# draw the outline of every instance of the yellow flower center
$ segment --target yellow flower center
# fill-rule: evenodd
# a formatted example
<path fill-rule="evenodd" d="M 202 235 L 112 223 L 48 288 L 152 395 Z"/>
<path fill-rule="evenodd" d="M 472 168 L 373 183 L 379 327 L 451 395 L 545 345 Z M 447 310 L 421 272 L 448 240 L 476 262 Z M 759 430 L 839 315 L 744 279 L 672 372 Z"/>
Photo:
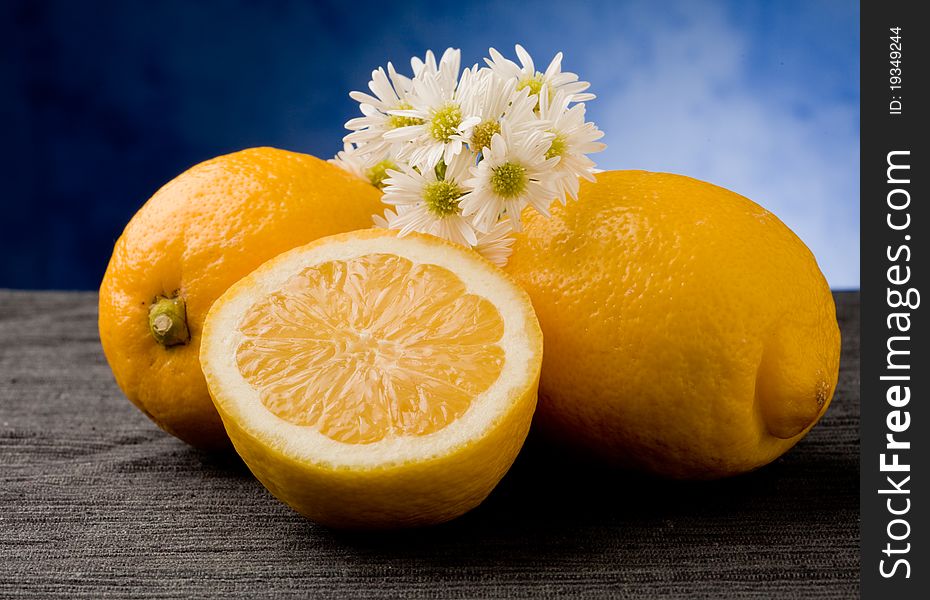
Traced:
<path fill-rule="evenodd" d="M 423 120 L 418 118 L 405 116 L 390 115 L 388 121 L 390 127 L 395 129 L 402 127 L 418 125 L 423 124 Z M 409 110 L 413 108 L 413 106 L 406 102 L 402 102 L 393 108 L 396 110 Z"/>
<path fill-rule="evenodd" d="M 527 77 L 518 82 L 516 90 L 519 91 L 525 88 L 529 88 L 532 95 L 538 95 L 542 90 L 544 84 L 541 73 L 537 72 L 533 77 Z"/>
<path fill-rule="evenodd" d="M 449 103 L 438 109 L 434 110 L 430 118 L 429 129 L 430 135 L 436 140 L 445 143 L 450 141 L 462 121 L 462 113 L 460 108 L 457 104 Z"/>
<path fill-rule="evenodd" d="M 385 159 L 371 166 L 365 173 L 366 177 L 373 186 L 383 189 L 384 185 L 384 181 L 387 177 L 386 171 L 390 169 L 395 170 L 399 170 L 399 167 L 396 163 L 389 159 Z"/>
<path fill-rule="evenodd" d="M 517 197 L 523 193 L 527 186 L 528 180 L 525 167 L 516 163 L 508 162 L 500 165 L 492 169 L 492 174 L 490 180 L 492 189 L 497 196 L 508 199 Z"/>
<path fill-rule="evenodd" d="M 561 157 L 567 149 L 567 143 L 565 137 L 561 134 L 556 134 L 555 138 L 552 140 L 551 145 L 545 156 L 547 160 L 554 157 Z"/>
<path fill-rule="evenodd" d="M 485 121 L 474 127 L 470 143 L 471 149 L 476 152 L 480 152 L 483 148 L 490 147 L 492 136 L 502 130 L 499 121 Z"/>
<path fill-rule="evenodd" d="M 553 89 L 543 81 L 544 74 L 537 71 L 534 76 L 525 78 L 518 82 L 515 90 L 519 91 L 525 88 L 529 88 L 531 95 L 537 95 L 537 102 L 534 110 L 539 112 L 539 98 L 541 93 L 545 90 L 547 94 L 547 98 L 551 102 L 553 95 Z"/>
<path fill-rule="evenodd" d="M 449 181 L 436 181 L 426 185 L 423 195 L 428 210 L 433 214 L 440 218 L 459 213 L 459 205 L 458 200 L 463 194 L 462 190 L 456 183 Z"/>

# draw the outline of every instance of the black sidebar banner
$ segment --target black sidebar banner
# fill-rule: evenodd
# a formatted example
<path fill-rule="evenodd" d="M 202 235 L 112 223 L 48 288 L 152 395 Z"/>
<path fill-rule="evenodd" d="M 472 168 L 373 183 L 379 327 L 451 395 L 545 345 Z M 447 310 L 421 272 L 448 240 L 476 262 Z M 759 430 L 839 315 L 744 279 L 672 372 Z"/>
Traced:
<path fill-rule="evenodd" d="M 930 266 L 927 253 L 928 219 L 928 167 L 926 114 L 929 110 L 926 81 L 930 74 L 930 23 L 918 17 L 918 3 L 872 0 L 863 0 L 861 10 L 861 309 L 861 597 L 888 600 L 930 598 L 930 500 L 927 482 L 930 477 L 930 329 L 928 322 Z"/>

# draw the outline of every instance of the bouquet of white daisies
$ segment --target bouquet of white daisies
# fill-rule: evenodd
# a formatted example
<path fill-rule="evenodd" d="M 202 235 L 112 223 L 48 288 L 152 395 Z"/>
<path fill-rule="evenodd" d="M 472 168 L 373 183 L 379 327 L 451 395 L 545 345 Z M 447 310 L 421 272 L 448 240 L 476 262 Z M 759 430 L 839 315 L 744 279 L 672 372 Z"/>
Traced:
<path fill-rule="evenodd" d="M 399 74 L 391 64 L 373 71 L 369 87 L 373 95 L 355 91 L 349 95 L 359 103 L 363 116 L 348 121 L 344 148 L 332 162 L 384 190 L 383 202 L 394 208 L 374 217 L 377 226 L 399 230 L 399 236 L 414 231 L 432 234 L 475 249 L 497 265 L 505 264 L 511 252 L 511 232 L 520 230 L 520 212 L 528 205 L 548 217 L 550 204 L 557 199 L 562 203 L 577 196 L 580 176 L 593 181 L 595 163 L 586 155 L 606 148 L 599 140 L 604 135 L 593 123 L 585 121 L 585 102 L 596 97 L 584 91 L 590 86 L 575 74 L 561 71 L 562 53 L 556 55 L 544 72 L 537 71 L 529 54 L 518 44 L 516 50 L 521 66 L 490 49 L 486 68 L 475 65 L 460 71 L 460 50 L 448 48 L 437 63 L 432 51 L 426 53 L 425 60 L 411 59 L 413 78 Z"/>

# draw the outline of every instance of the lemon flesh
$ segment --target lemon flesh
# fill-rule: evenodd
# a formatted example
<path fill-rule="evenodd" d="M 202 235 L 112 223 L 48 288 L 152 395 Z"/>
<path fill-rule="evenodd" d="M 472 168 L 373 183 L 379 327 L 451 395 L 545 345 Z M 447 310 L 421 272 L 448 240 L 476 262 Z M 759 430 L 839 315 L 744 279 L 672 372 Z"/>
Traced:
<path fill-rule="evenodd" d="M 494 306 L 482 297 L 467 293 L 461 281 L 451 271 L 435 265 L 415 264 L 405 258 L 387 254 L 378 254 L 322 263 L 305 269 L 287 281 L 283 288 L 256 303 L 238 326 L 246 340 L 236 349 L 238 369 L 253 386 L 261 390 L 262 403 L 274 414 L 294 424 L 314 427 L 329 438 L 346 443 L 369 443 L 393 436 L 434 434 L 463 415 L 471 405 L 472 400 L 488 389 L 499 376 L 503 362 L 503 349 L 497 345 L 503 333 L 503 321 Z"/>

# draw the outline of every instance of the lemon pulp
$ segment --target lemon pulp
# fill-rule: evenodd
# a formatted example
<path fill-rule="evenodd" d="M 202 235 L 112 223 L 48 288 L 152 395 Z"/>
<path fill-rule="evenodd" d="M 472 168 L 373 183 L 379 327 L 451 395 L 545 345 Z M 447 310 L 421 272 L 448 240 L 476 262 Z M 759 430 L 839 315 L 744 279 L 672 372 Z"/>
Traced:
<path fill-rule="evenodd" d="M 418 264 L 399 256 L 378 253 L 317 264 L 292 275 L 281 288 L 263 297 L 246 311 L 237 326 L 243 339 L 236 350 L 236 363 L 244 379 L 258 391 L 263 405 L 280 419 L 311 428 L 340 443 L 366 444 L 397 436 L 420 436 L 437 432 L 464 415 L 474 400 L 498 379 L 504 363 L 504 351 L 499 344 L 505 330 L 500 313 L 489 300 L 468 292 L 457 274 L 434 264 Z"/>

